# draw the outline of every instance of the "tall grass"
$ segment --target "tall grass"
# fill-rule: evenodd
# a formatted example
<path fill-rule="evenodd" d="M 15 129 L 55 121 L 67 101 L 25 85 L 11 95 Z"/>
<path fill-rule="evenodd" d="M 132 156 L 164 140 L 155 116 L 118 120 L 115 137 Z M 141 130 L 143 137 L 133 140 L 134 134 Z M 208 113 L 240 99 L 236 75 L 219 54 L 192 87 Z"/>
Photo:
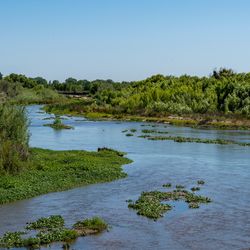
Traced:
<path fill-rule="evenodd" d="M 28 122 L 26 114 L 24 107 L 16 106 L 11 105 L 7 103 L 3 103 L 5 104 L 0 105 L 0 173 L 14 174 L 20 171 L 24 163 L 28 159 L 29 151 L 28 144 L 29 140 L 28 127 Z"/>

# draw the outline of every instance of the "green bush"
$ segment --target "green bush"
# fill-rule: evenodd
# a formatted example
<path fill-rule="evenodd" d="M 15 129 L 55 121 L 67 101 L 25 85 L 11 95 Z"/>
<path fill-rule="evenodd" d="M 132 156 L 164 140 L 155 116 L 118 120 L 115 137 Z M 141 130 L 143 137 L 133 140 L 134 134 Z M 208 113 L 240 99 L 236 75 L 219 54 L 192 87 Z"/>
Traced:
<path fill-rule="evenodd" d="M 28 123 L 24 107 L 12 106 L 6 103 L 1 105 L 0 106 L 0 172 L 5 173 L 14 174 L 20 171 L 22 167 L 24 162 L 28 159 L 29 152 L 28 143 L 29 139 L 28 128 Z"/>

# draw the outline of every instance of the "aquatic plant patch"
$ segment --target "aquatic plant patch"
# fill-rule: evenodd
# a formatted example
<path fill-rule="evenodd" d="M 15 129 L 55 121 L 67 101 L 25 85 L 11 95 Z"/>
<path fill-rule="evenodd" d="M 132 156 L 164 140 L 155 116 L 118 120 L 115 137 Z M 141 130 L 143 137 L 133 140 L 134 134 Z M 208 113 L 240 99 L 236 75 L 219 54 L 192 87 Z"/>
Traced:
<path fill-rule="evenodd" d="M 95 217 L 76 222 L 71 228 L 66 228 L 63 217 L 59 215 L 53 215 L 49 217 L 43 217 L 34 222 L 28 223 L 24 231 L 18 232 L 6 232 L 0 239 L 0 247 L 2 248 L 25 247 L 30 249 L 39 248 L 44 245 L 50 244 L 54 242 L 66 242 L 68 246 L 69 243 L 79 237 L 93 234 L 97 234 L 105 231 L 108 227 L 107 223 L 99 217 Z M 30 231 L 34 231 L 35 236 L 29 237 L 25 237 Z"/>
<path fill-rule="evenodd" d="M 128 133 L 127 132 L 126 136 L 130 137 L 134 135 L 132 133 Z"/>
<path fill-rule="evenodd" d="M 61 191 L 80 186 L 96 183 L 107 182 L 126 177 L 126 175 L 122 170 L 122 165 L 130 163 L 132 161 L 122 156 L 125 155 L 121 152 L 105 148 L 101 148 L 96 152 L 90 152 L 78 150 L 58 151 L 34 148 L 30 152 L 30 159 L 27 163 L 25 169 L 16 175 L 0 175 L 0 204 L 8 203 L 13 201 L 25 199 L 51 192 Z"/>
<path fill-rule="evenodd" d="M 63 124 L 45 124 L 42 126 L 47 126 L 57 130 L 66 129 L 73 129 L 73 126 L 71 126 Z"/>
<path fill-rule="evenodd" d="M 176 185 L 176 189 L 168 192 L 160 191 L 156 191 L 142 192 L 139 198 L 135 201 L 128 200 L 128 207 L 136 210 L 138 215 L 140 215 L 156 220 L 161 217 L 163 217 L 164 213 L 165 213 L 173 208 L 171 204 L 166 203 L 170 201 L 175 201 L 182 200 L 189 204 L 189 208 L 198 209 L 202 203 L 209 203 L 213 200 L 205 196 L 197 195 L 193 192 L 190 192 L 184 189 L 183 190 L 184 186 L 180 185 Z M 162 186 L 165 187 L 171 187 L 170 182 Z"/>
<path fill-rule="evenodd" d="M 148 129 L 144 129 L 140 132 L 148 134 L 152 133 L 163 134 L 168 134 L 168 131 L 161 131 Z"/>
<path fill-rule="evenodd" d="M 147 136 L 149 137 L 138 136 L 142 138 L 146 138 L 149 140 L 171 140 L 180 143 L 199 143 L 212 144 L 231 145 L 236 144 L 234 145 L 245 146 L 250 146 L 250 143 L 246 143 L 234 141 L 229 140 L 217 139 L 212 139 L 194 138 L 190 137 L 172 136 Z"/>

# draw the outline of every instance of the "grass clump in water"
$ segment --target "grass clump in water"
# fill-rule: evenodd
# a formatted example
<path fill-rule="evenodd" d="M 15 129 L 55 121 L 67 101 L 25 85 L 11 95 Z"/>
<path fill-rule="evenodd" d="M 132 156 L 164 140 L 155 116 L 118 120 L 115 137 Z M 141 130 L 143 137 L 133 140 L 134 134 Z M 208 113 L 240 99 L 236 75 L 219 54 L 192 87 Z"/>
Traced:
<path fill-rule="evenodd" d="M 132 133 L 128 133 L 127 132 L 126 136 L 130 137 L 134 135 Z"/>
<path fill-rule="evenodd" d="M 77 230 L 78 233 L 84 236 L 84 235 L 88 234 L 99 233 L 107 229 L 108 227 L 107 223 L 102 219 L 99 217 L 94 217 L 90 219 L 84 219 L 86 220 L 76 222 L 73 226 L 74 229 Z"/>
<path fill-rule="evenodd" d="M 134 133 L 138 130 L 135 129 L 130 129 L 130 132 Z"/>
<path fill-rule="evenodd" d="M 198 180 L 197 183 L 199 185 L 204 185 L 205 183 L 205 181 L 203 180 Z"/>
<path fill-rule="evenodd" d="M 0 238 L 0 247 L 3 248 L 26 247 L 27 248 L 40 248 L 41 246 L 56 242 L 65 242 L 69 247 L 70 242 L 81 236 L 87 236 L 87 235 L 100 233 L 107 229 L 108 226 L 106 222 L 99 217 L 95 217 L 78 222 L 74 224 L 72 228 L 66 228 L 64 225 L 64 219 L 59 215 L 55 215 L 45 218 L 41 218 L 34 222 L 28 223 L 28 225 L 25 229 L 29 231 L 17 232 L 8 232 L 4 234 L 2 238 Z M 31 230 L 35 232 L 35 236 L 26 238 L 24 236 Z"/>
<path fill-rule="evenodd" d="M 235 141 L 219 139 L 212 139 L 194 138 L 190 137 L 172 136 L 151 136 L 147 138 L 149 139 L 147 140 L 171 140 L 180 143 L 199 143 L 212 144 L 231 145 L 233 144 L 241 146 L 250 146 L 250 143 L 244 143 Z"/>
<path fill-rule="evenodd" d="M 173 185 L 171 183 L 167 183 L 162 185 L 164 187 L 169 188 Z"/>
<path fill-rule="evenodd" d="M 164 198 L 164 193 L 159 191 L 154 191 L 150 192 L 143 192 L 137 201 L 133 203 L 134 202 L 129 202 L 128 207 L 137 210 L 137 214 L 140 215 L 148 217 L 148 218 L 157 219 L 164 216 L 163 215 L 164 213 L 172 209 L 172 206 L 168 204 L 162 204 L 161 202 Z"/>
<path fill-rule="evenodd" d="M 56 116 L 56 117 L 53 123 L 51 124 L 44 124 L 44 126 L 48 126 L 52 128 L 57 130 L 66 129 L 73 129 L 73 127 L 68 125 L 63 124 L 60 117 Z"/>
<path fill-rule="evenodd" d="M 47 217 L 43 217 L 34 222 L 30 223 L 28 223 L 27 227 L 26 225 L 26 229 L 32 230 L 41 229 L 47 229 L 60 228 L 64 226 L 64 220 L 62 216 L 58 215 L 54 215 L 54 216 Z"/>
<path fill-rule="evenodd" d="M 194 191 L 199 191 L 200 189 L 200 187 L 193 187 L 192 186 L 191 191 L 196 192 Z"/>
<path fill-rule="evenodd" d="M 189 208 L 199 208 L 201 203 L 207 203 L 212 202 L 210 198 L 203 196 L 197 195 L 184 189 L 181 189 L 185 187 L 181 185 L 177 185 L 175 190 L 170 192 L 154 191 L 146 192 L 142 192 L 140 197 L 134 202 L 130 200 L 128 202 L 128 207 L 137 210 L 137 214 L 153 219 L 157 219 L 163 216 L 164 213 L 172 209 L 171 205 L 165 202 L 171 201 L 175 201 L 182 200 L 189 204 Z M 168 182 L 168 185 L 162 185 L 167 187 L 171 187 Z"/>
<path fill-rule="evenodd" d="M 147 134 L 153 133 L 164 134 L 168 134 L 168 132 L 166 131 L 161 131 L 146 129 L 144 129 L 140 132 Z"/>

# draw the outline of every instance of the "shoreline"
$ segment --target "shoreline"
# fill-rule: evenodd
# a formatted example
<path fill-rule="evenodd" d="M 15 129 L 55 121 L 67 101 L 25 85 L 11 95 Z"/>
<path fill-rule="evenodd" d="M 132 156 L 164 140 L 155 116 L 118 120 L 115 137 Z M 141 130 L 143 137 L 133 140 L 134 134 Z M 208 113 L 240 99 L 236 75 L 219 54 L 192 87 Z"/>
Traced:
<path fill-rule="evenodd" d="M 46 112 L 61 115 L 79 116 L 87 118 L 91 120 L 104 121 L 126 121 L 149 122 L 153 122 L 157 123 L 168 124 L 176 126 L 181 126 L 197 128 L 204 129 L 209 129 L 232 130 L 250 130 L 250 119 L 245 118 L 231 117 L 229 118 L 224 115 L 203 115 L 197 114 L 178 116 L 180 115 L 155 116 L 136 115 L 126 114 L 113 114 L 102 112 L 90 112 L 82 110 L 80 112 L 67 109 L 63 109 L 57 108 L 53 105 L 45 105 L 42 109 Z"/>

